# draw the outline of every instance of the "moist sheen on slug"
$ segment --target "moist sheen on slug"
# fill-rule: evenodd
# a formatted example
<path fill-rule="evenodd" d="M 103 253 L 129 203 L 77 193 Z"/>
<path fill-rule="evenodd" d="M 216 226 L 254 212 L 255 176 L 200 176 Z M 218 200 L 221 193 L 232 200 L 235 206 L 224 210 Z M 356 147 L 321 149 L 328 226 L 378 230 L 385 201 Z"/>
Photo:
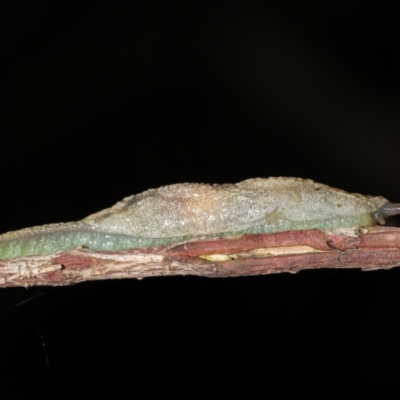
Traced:
<path fill-rule="evenodd" d="M 250 179 L 236 184 L 215 185 L 188 183 L 171 185 L 149 190 L 126 198 L 112 207 L 91 215 L 78 222 L 45 225 L 7 233 L 0 235 L 0 258 L 12 258 L 28 255 L 50 253 L 84 246 L 96 250 L 121 250 L 131 248 L 148 247 L 178 242 L 199 236 L 212 237 L 313 228 L 330 229 L 343 227 L 370 226 L 376 223 L 372 214 L 389 201 L 379 196 L 373 197 L 350 193 L 308 180 L 297 178 L 271 177 Z"/>

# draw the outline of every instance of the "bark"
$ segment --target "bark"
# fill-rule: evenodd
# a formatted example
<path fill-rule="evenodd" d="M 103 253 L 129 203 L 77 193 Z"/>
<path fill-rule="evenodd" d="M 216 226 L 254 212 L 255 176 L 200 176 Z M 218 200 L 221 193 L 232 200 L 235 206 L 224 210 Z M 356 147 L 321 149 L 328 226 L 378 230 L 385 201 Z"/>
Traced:
<path fill-rule="evenodd" d="M 344 229 L 329 231 L 315 229 L 309 230 L 282 232 L 269 234 L 247 235 L 241 237 L 199 240 L 161 247 L 113 252 L 99 252 L 83 249 L 8 260 L 0 260 L 0 287 L 45 285 L 52 286 L 68 285 L 90 280 L 133 278 L 140 279 L 153 276 L 194 275 L 206 277 L 233 277 L 287 272 L 294 273 L 306 269 L 335 268 L 360 268 L 364 270 L 388 269 L 400 265 L 400 228 L 384 227 Z"/>

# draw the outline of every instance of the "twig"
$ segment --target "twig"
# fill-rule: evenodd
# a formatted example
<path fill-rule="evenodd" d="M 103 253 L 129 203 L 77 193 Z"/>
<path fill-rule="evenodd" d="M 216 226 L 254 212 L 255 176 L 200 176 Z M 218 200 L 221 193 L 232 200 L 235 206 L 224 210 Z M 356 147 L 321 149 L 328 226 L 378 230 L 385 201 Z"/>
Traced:
<path fill-rule="evenodd" d="M 367 229 L 342 229 L 331 231 L 325 231 L 316 229 L 244 236 L 240 237 L 202 240 L 193 241 L 171 246 L 115 252 L 99 252 L 83 249 L 55 253 L 0 261 L 0 287 L 45 285 L 52 286 L 68 285 L 90 280 L 133 278 L 141 279 L 152 276 L 193 275 L 208 277 L 233 277 L 287 272 L 294 273 L 304 269 L 337 268 L 359 268 L 366 270 L 387 269 L 400 265 L 400 228 L 384 227 L 375 227 Z"/>

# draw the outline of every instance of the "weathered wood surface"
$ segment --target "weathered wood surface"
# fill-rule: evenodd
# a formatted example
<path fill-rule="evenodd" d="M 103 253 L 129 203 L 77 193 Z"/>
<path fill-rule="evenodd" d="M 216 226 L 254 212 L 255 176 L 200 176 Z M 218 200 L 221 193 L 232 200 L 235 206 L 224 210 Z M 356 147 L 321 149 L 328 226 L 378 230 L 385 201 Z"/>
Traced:
<path fill-rule="evenodd" d="M 400 265 L 400 228 L 384 227 L 375 227 L 366 229 L 343 229 L 331 231 L 323 231 L 317 229 L 241 236 L 243 237 L 200 240 L 176 245 L 116 252 L 98 252 L 82 249 L 38 256 L 25 257 L 11 260 L 0 260 L 0 287 L 47 285 L 52 286 L 69 285 L 84 281 L 95 280 L 132 278 L 140 279 L 153 276 L 192 275 L 207 277 L 233 277 L 288 272 L 293 273 L 306 269 L 335 268 L 359 268 L 366 270 L 387 269 Z"/>

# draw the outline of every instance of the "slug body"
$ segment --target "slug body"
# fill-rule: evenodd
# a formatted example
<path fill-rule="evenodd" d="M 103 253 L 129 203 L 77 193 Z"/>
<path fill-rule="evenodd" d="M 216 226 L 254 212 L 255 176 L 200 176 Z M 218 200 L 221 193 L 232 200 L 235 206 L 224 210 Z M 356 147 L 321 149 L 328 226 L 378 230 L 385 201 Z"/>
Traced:
<path fill-rule="evenodd" d="M 214 185 L 202 184 L 176 184 L 153 189 L 126 198 L 112 207 L 91 215 L 80 221 L 39 226 L 6 233 L 0 236 L 0 259 L 7 259 L 30 255 L 50 253 L 82 247 L 86 247 L 94 250 L 115 251 L 133 248 L 149 247 L 179 242 L 197 237 L 216 237 L 314 228 L 331 229 L 346 227 L 371 226 L 377 223 L 384 223 L 384 217 L 400 213 L 400 205 L 390 203 L 384 198 L 379 196 L 375 197 L 353 194 L 308 180 L 297 178 L 273 177 L 251 179 L 235 184 Z"/>

